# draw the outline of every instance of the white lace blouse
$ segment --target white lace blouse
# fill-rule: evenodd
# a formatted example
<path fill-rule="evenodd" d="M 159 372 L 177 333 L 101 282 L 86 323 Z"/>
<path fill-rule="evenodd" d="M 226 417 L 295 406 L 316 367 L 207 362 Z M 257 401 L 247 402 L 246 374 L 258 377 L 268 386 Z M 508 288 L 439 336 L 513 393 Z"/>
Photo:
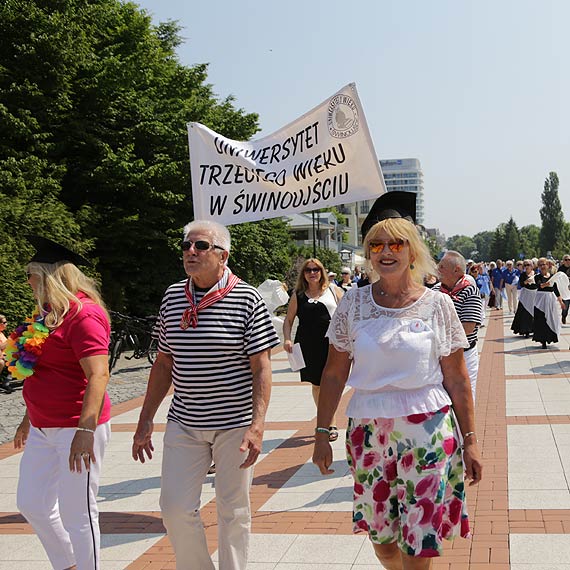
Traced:
<path fill-rule="evenodd" d="M 427 288 L 417 301 L 404 308 L 392 309 L 379 306 L 373 299 L 371 286 L 349 290 L 342 299 L 331 321 L 327 334 L 330 342 L 337 350 L 348 352 L 353 363 L 347 384 L 355 389 L 347 410 L 347 415 L 354 418 L 397 417 L 434 411 L 452 403 L 443 385 L 443 376 L 439 359 L 468 346 L 466 335 L 449 296 Z"/>

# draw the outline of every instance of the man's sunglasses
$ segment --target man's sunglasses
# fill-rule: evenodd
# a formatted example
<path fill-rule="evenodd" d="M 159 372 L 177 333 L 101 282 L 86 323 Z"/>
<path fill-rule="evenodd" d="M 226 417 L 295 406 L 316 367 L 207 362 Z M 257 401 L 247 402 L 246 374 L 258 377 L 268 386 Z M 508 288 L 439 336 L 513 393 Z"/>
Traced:
<path fill-rule="evenodd" d="M 384 242 L 369 242 L 369 251 L 372 253 L 381 253 L 386 245 L 388 246 L 390 250 L 394 253 L 398 253 L 402 251 L 405 244 L 405 240 L 394 240 L 396 241 Z"/>
<path fill-rule="evenodd" d="M 181 246 L 183 251 L 189 251 L 193 244 L 196 251 L 207 251 L 212 248 L 223 250 L 224 248 L 220 246 L 214 244 L 210 244 L 207 240 L 198 240 L 194 242 L 192 241 L 187 240 L 183 241 Z"/>
<path fill-rule="evenodd" d="M 308 267 L 304 269 L 304 273 L 310 274 L 311 273 L 318 273 L 321 271 L 320 268 L 316 267 L 314 268 L 308 268 Z"/>

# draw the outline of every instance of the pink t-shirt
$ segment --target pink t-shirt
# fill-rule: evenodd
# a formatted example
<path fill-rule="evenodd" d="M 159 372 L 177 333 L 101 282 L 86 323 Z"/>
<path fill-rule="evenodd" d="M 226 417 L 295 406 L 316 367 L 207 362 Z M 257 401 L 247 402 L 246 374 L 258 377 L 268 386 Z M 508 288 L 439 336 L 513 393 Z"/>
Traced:
<path fill-rule="evenodd" d="M 31 424 L 38 428 L 61 427 L 77 427 L 82 409 L 83 399 L 88 381 L 78 360 L 86 357 L 107 354 L 110 335 L 110 325 L 104 310 L 80 291 L 77 296 L 82 300 L 83 306 L 78 315 L 73 305 L 59 327 L 52 332 L 42 346 L 42 353 L 34 369 L 34 374 L 25 380 L 23 394 Z M 98 424 L 109 421 L 111 404 L 106 392 Z"/>

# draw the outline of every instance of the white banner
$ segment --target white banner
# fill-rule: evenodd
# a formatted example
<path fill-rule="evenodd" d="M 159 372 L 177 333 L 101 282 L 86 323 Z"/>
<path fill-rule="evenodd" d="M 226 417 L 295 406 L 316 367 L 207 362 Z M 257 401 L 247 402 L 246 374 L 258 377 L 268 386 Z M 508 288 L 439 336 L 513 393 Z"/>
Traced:
<path fill-rule="evenodd" d="M 317 107 L 275 133 L 256 141 L 240 142 L 226 138 L 198 123 L 188 123 L 194 213 L 196 219 L 210 219 L 228 225 L 298 213 L 341 204 L 376 198 L 386 190 L 378 159 L 375 153 L 355 84 L 349 84 Z"/>

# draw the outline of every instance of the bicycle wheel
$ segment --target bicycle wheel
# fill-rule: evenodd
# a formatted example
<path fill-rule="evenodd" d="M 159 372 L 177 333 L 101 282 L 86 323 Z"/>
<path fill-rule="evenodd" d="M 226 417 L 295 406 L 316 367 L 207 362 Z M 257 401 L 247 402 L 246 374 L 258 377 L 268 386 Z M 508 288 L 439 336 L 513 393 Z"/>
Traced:
<path fill-rule="evenodd" d="M 147 353 L 147 357 L 150 363 L 154 364 L 155 361 L 157 356 L 158 350 L 158 343 L 156 339 L 151 339 L 148 349 Z"/>
<path fill-rule="evenodd" d="M 121 336 L 117 338 L 113 345 L 109 355 L 109 372 L 111 372 L 115 366 L 122 351 L 123 341 L 123 337 Z"/>

